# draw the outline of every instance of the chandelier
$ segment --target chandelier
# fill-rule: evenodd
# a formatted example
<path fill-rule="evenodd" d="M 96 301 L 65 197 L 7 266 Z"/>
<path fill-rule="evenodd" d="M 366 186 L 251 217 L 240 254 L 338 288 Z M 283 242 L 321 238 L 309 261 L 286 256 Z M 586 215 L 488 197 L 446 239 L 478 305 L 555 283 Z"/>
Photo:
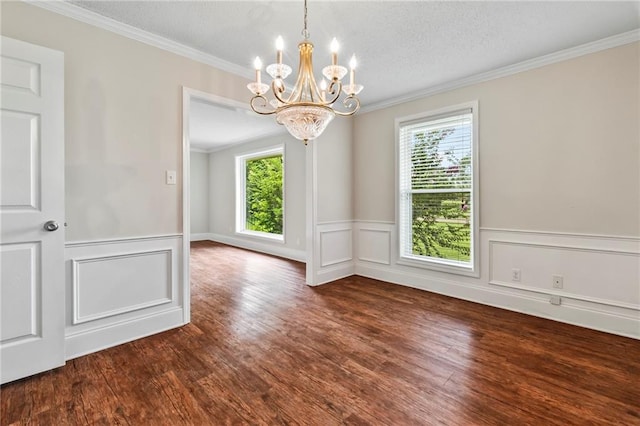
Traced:
<path fill-rule="evenodd" d="M 304 28 L 302 32 L 304 39 L 298 46 L 300 59 L 297 79 L 293 87 L 287 87 L 284 80 L 291 74 L 292 68 L 282 62 L 283 40 L 280 35 L 276 41 L 276 63 L 267 66 L 266 71 L 273 78 L 270 85 L 261 82 L 262 61 L 257 56 L 254 62 L 256 81 L 248 84 L 247 88 L 254 94 L 250 102 L 253 111 L 262 115 L 275 114 L 277 123 L 284 125 L 292 136 L 305 142 L 319 137 L 336 115 L 347 116 L 355 114 L 361 106 L 357 94 L 363 89 L 362 85 L 355 84 L 355 71 L 356 63 L 355 54 L 350 61 L 350 76 L 348 85 L 342 83 L 342 79 L 347 73 L 347 69 L 337 63 L 339 45 L 335 37 L 330 44 L 332 63 L 322 69 L 322 74 L 327 80 L 322 80 L 318 87 L 313 72 L 312 57 L 313 45 L 309 40 L 309 33 L 307 27 L 307 0 L 304 0 Z M 266 95 L 270 87 L 274 98 L 269 100 Z M 342 91 L 346 95 L 342 102 L 338 102 Z M 336 103 L 343 105 L 339 108 L 335 108 Z"/>

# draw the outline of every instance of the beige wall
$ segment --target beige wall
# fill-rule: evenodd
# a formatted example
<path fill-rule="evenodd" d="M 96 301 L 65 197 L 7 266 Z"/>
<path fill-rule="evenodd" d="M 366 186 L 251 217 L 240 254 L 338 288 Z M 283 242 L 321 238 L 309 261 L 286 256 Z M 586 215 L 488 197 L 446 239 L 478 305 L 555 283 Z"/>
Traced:
<path fill-rule="evenodd" d="M 318 221 L 323 222 L 349 219 L 395 221 L 394 118 L 477 99 L 480 106 L 480 226 L 489 227 L 635 236 L 640 235 L 639 73 L 639 43 L 635 43 L 381 110 L 357 115 L 353 124 L 353 162 L 347 159 L 352 150 L 344 148 L 340 156 L 332 149 L 318 151 L 318 164 L 325 165 L 318 169 Z M 246 100 L 245 79 L 83 23 L 19 2 L 2 2 L 1 34 L 65 52 L 66 201 L 67 241 L 181 233 L 181 181 L 175 186 L 164 185 L 164 170 L 181 170 L 181 95 L 182 85 L 236 100 Z M 337 117 L 317 143 L 350 143 L 351 121 Z M 353 205 L 346 200 L 353 195 Z"/>
<path fill-rule="evenodd" d="M 341 221 L 351 221 L 353 217 L 353 162 L 352 157 L 353 121 L 352 117 L 336 117 L 329 125 L 322 135 L 316 140 L 309 142 L 309 144 L 316 144 L 317 198 L 317 223 L 323 223 Z M 310 145 L 307 149 L 311 149 Z"/>
<path fill-rule="evenodd" d="M 190 152 L 190 230 L 191 234 L 209 233 L 209 154 L 198 152 Z"/>
<path fill-rule="evenodd" d="M 165 170 L 177 170 L 180 177 L 182 160 L 182 86 L 242 101 L 248 99 L 244 79 L 191 60 L 21 2 L 2 2 L 1 34 L 61 51 L 65 53 L 65 112 L 66 202 L 67 240 L 72 241 L 180 233 L 182 225 L 181 178 L 175 186 L 165 185 Z"/>
<path fill-rule="evenodd" d="M 305 147 L 303 143 L 295 139 L 288 134 L 282 134 L 238 145 L 209 154 L 209 231 L 217 236 L 230 237 L 238 239 L 256 239 L 235 233 L 236 183 L 235 156 L 241 155 L 284 144 L 284 168 L 285 189 L 284 200 L 285 205 L 284 216 L 284 230 L 285 238 L 284 247 L 293 250 L 305 250 Z M 282 243 L 275 242 L 272 244 L 282 246 Z M 259 242 L 270 244 L 265 239 Z"/>
<path fill-rule="evenodd" d="M 357 116 L 354 129 L 354 172 L 355 220 L 395 221 L 394 119 L 472 100 L 479 100 L 480 222 L 481 227 L 629 236 L 640 236 L 640 85 L 640 43 L 634 43 L 502 78 Z"/>

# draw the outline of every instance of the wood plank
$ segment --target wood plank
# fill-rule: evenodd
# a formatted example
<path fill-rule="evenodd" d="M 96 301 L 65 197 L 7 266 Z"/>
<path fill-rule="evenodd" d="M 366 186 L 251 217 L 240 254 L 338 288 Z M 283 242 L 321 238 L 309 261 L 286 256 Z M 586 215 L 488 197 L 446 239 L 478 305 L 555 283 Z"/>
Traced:
<path fill-rule="evenodd" d="M 303 264 L 210 242 L 192 243 L 192 324 L 70 361 L 65 367 L 0 387 L 0 424 L 159 424 L 353 425 L 512 424 L 640 424 L 640 341 L 519 314 L 362 277 L 351 277 L 316 288 L 305 286 Z"/>

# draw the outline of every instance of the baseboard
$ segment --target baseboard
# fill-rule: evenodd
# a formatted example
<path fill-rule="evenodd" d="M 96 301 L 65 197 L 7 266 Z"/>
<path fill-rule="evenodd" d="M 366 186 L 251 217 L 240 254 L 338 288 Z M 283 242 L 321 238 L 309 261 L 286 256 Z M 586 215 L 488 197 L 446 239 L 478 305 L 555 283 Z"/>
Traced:
<path fill-rule="evenodd" d="M 246 249 L 276 256 L 300 262 L 306 262 L 306 252 L 303 250 L 297 250 L 286 247 L 281 243 L 267 243 L 249 238 L 245 239 L 212 233 L 208 233 L 206 239 L 208 240 L 225 244 L 232 246 Z"/>
<path fill-rule="evenodd" d="M 321 270 L 317 272 L 316 277 L 317 277 L 317 281 L 309 285 L 313 286 L 317 286 L 331 282 L 354 275 L 354 266 L 353 262 L 344 262 L 343 264 L 335 265 L 328 267 L 321 268 Z"/>
<path fill-rule="evenodd" d="M 212 234 L 206 233 L 191 233 L 190 237 L 190 241 L 199 241 L 210 240 L 210 235 Z"/>
<path fill-rule="evenodd" d="M 164 311 L 119 322 L 106 325 L 101 327 L 70 334 L 65 337 L 65 359 L 68 360 L 152 335 L 184 325 L 183 320 L 183 309 L 179 307 Z"/>
<path fill-rule="evenodd" d="M 401 270 L 393 270 L 387 267 L 374 266 L 357 262 L 355 266 L 355 274 L 392 283 L 427 291 L 457 298 L 498 308 L 522 313 L 605 332 L 632 338 L 640 339 L 640 317 L 636 311 L 629 311 L 628 315 L 617 314 L 587 307 L 579 304 L 572 304 L 572 301 L 565 299 L 561 307 L 550 304 L 548 298 L 539 294 L 517 294 L 497 289 L 449 280 L 444 280 L 411 273 Z"/>

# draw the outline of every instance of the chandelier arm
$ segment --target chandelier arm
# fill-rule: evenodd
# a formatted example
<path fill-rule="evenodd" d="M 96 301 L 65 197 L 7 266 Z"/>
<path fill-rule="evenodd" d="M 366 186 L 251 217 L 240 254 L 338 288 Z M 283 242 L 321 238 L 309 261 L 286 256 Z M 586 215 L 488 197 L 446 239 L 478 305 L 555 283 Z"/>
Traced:
<path fill-rule="evenodd" d="M 344 111 L 334 110 L 335 114 L 341 116 L 349 116 L 355 114 L 360 108 L 360 102 L 358 98 L 354 95 L 350 95 L 344 99 L 342 103 L 344 107 L 350 110 Z"/>
<path fill-rule="evenodd" d="M 285 91 L 284 83 L 285 82 L 281 81 L 281 86 L 276 85 L 276 80 L 274 79 L 271 84 L 272 90 L 273 93 L 276 99 L 283 104 L 287 104 L 289 102 L 281 96 Z"/>
<path fill-rule="evenodd" d="M 332 80 L 328 88 L 327 93 L 334 96 L 333 98 L 327 101 L 323 102 L 324 105 L 330 105 L 336 102 L 338 99 L 341 93 L 342 87 L 342 82 L 338 80 Z"/>
<path fill-rule="evenodd" d="M 264 115 L 270 115 L 276 113 L 277 109 L 270 110 L 266 109 L 268 104 L 267 98 L 263 95 L 256 95 L 251 98 L 250 105 L 253 111 L 259 114 Z M 256 102 L 261 99 L 260 103 Z"/>

